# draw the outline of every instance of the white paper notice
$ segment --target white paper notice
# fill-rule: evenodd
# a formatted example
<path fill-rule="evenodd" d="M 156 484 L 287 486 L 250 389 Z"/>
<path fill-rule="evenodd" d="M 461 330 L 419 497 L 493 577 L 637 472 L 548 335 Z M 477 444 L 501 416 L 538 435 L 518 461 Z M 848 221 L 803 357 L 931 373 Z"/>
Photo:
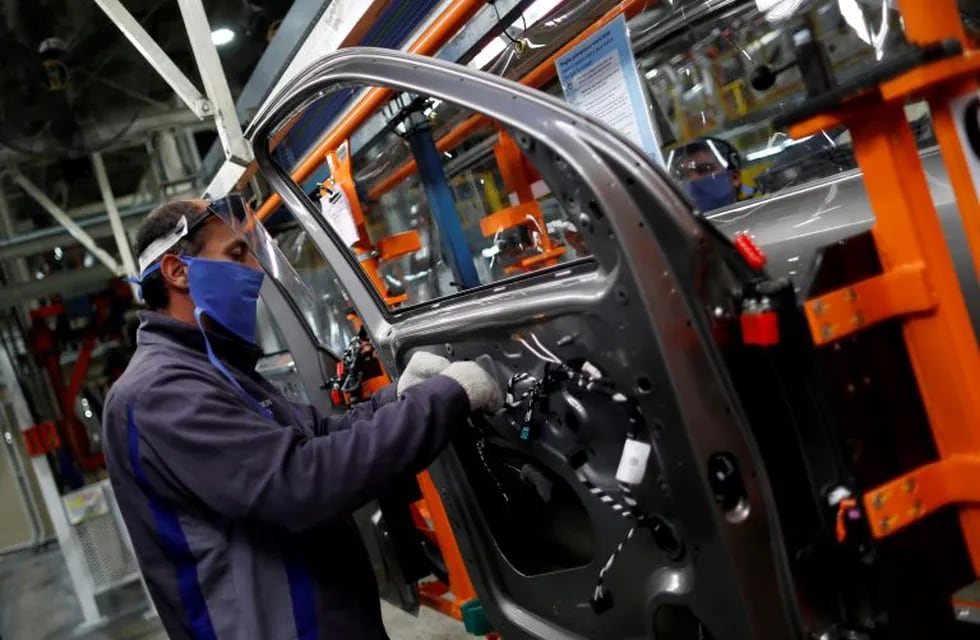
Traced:
<path fill-rule="evenodd" d="M 338 235 L 348 248 L 359 240 L 359 236 L 350 205 L 342 189 L 336 188 L 320 198 L 321 212 L 324 218 Z"/>
<path fill-rule="evenodd" d="M 650 158 L 662 166 L 664 162 L 657 133 L 653 125 L 644 82 L 640 77 L 632 51 L 624 17 L 620 16 L 556 60 L 556 68 L 566 100 L 574 107 L 604 123 L 644 149 Z"/>
<path fill-rule="evenodd" d="M 626 80 L 619 64 L 617 52 L 612 52 L 597 61 L 574 80 L 576 87 L 576 106 L 587 113 L 606 123 L 632 140 L 640 141 L 640 134 L 633 108 L 626 86 Z"/>

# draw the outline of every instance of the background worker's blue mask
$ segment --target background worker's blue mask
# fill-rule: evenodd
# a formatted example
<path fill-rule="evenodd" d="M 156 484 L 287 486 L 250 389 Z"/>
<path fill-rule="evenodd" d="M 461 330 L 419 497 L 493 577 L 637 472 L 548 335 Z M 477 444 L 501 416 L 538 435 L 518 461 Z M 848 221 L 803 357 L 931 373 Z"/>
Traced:
<path fill-rule="evenodd" d="M 256 343 L 257 302 L 265 273 L 236 262 L 189 257 L 182 257 L 188 266 L 187 276 L 190 295 L 196 307 L 196 315 L 200 324 L 200 315 L 204 314 L 243 340 L 252 344 Z"/>
<path fill-rule="evenodd" d="M 682 182 L 684 186 L 702 212 L 706 212 L 732 204 L 736 201 L 736 194 L 732 184 L 732 179 L 727 171 L 713 175 L 694 179 Z"/>

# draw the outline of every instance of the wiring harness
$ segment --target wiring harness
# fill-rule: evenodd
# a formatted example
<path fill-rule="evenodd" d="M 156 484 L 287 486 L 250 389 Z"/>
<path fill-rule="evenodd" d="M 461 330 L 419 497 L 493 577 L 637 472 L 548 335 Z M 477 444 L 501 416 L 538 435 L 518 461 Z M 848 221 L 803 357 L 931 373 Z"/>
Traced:
<path fill-rule="evenodd" d="M 659 529 L 668 526 L 663 518 L 646 514 L 639 509 L 632 493 L 631 484 L 638 484 L 642 480 L 651 446 L 638 437 L 638 432 L 645 423 L 638 405 L 635 400 L 616 390 L 615 385 L 603 375 L 596 366 L 586 361 L 577 367 L 568 364 L 543 345 L 532 333 L 531 340 L 535 346 L 515 335 L 515 340 L 544 363 L 544 371 L 540 378 L 526 372 L 515 373 L 508 381 L 505 411 L 519 439 L 523 441 L 533 440 L 537 434 L 535 412 L 546 405 L 548 397 L 555 391 L 564 390 L 574 394 L 594 394 L 628 406 L 629 424 L 620 468 L 617 472 L 617 488 L 614 495 L 595 485 L 582 470 L 588 457 L 582 452 L 566 457 L 579 482 L 597 499 L 631 523 L 623 538 L 612 551 L 600 570 L 589 603 L 598 614 L 612 607 L 611 593 L 605 585 L 606 579 L 623 550 L 641 527 L 648 527 L 657 535 Z M 485 446 L 478 443 L 477 447 L 486 470 L 493 475 L 483 452 Z M 498 480 L 497 486 L 503 491 Z"/>

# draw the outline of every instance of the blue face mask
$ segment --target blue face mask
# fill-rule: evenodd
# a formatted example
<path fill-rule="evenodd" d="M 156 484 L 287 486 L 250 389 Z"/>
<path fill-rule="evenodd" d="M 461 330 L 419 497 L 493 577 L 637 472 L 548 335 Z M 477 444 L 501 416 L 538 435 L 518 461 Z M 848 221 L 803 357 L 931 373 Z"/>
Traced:
<path fill-rule="evenodd" d="M 188 264 L 187 277 L 191 297 L 195 305 L 199 323 L 201 314 L 206 315 L 243 340 L 252 344 L 256 342 L 257 299 L 265 276 L 264 272 L 235 262 L 188 257 L 181 257 Z"/>
<path fill-rule="evenodd" d="M 686 189 L 702 212 L 706 212 L 732 204 L 737 200 L 730 176 L 726 171 L 718 174 L 686 181 L 683 183 Z"/>
<path fill-rule="evenodd" d="M 262 405 L 241 386 L 232 373 L 215 354 L 202 321 L 202 315 L 206 315 L 240 338 L 251 344 L 255 344 L 256 330 L 257 304 L 260 289 L 264 279 L 265 273 L 234 262 L 181 256 L 182 260 L 188 265 L 187 276 L 190 295 L 195 305 L 195 318 L 203 335 L 209 360 L 240 394 L 259 414 L 272 418 L 271 411 Z"/>

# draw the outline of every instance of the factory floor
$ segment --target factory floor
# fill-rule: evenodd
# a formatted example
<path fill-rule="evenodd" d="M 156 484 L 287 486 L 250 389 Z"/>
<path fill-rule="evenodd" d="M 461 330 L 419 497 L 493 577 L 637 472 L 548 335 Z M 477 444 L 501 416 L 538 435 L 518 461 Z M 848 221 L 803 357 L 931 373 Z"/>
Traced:
<path fill-rule="evenodd" d="M 66 567 L 56 544 L 38 552 L 25 551 L 0 556 L 0 640 L 63 640 L 71 638 L 86 640 L 167 640 L 158 620 L 145 618 L 146 609 L 139 586 L 126 587 L 99 598 L 100 609 L 111 619 L 97 628 L 79 633 L 77 629 L 82 621 L 81 610 L 73 594 Z M 418 619 L 382 602 L 384 623 L 392 640 L 462 640 L 473 637 L 466 634 L 460 623 L 427 609 L 422 609 Z"/>

